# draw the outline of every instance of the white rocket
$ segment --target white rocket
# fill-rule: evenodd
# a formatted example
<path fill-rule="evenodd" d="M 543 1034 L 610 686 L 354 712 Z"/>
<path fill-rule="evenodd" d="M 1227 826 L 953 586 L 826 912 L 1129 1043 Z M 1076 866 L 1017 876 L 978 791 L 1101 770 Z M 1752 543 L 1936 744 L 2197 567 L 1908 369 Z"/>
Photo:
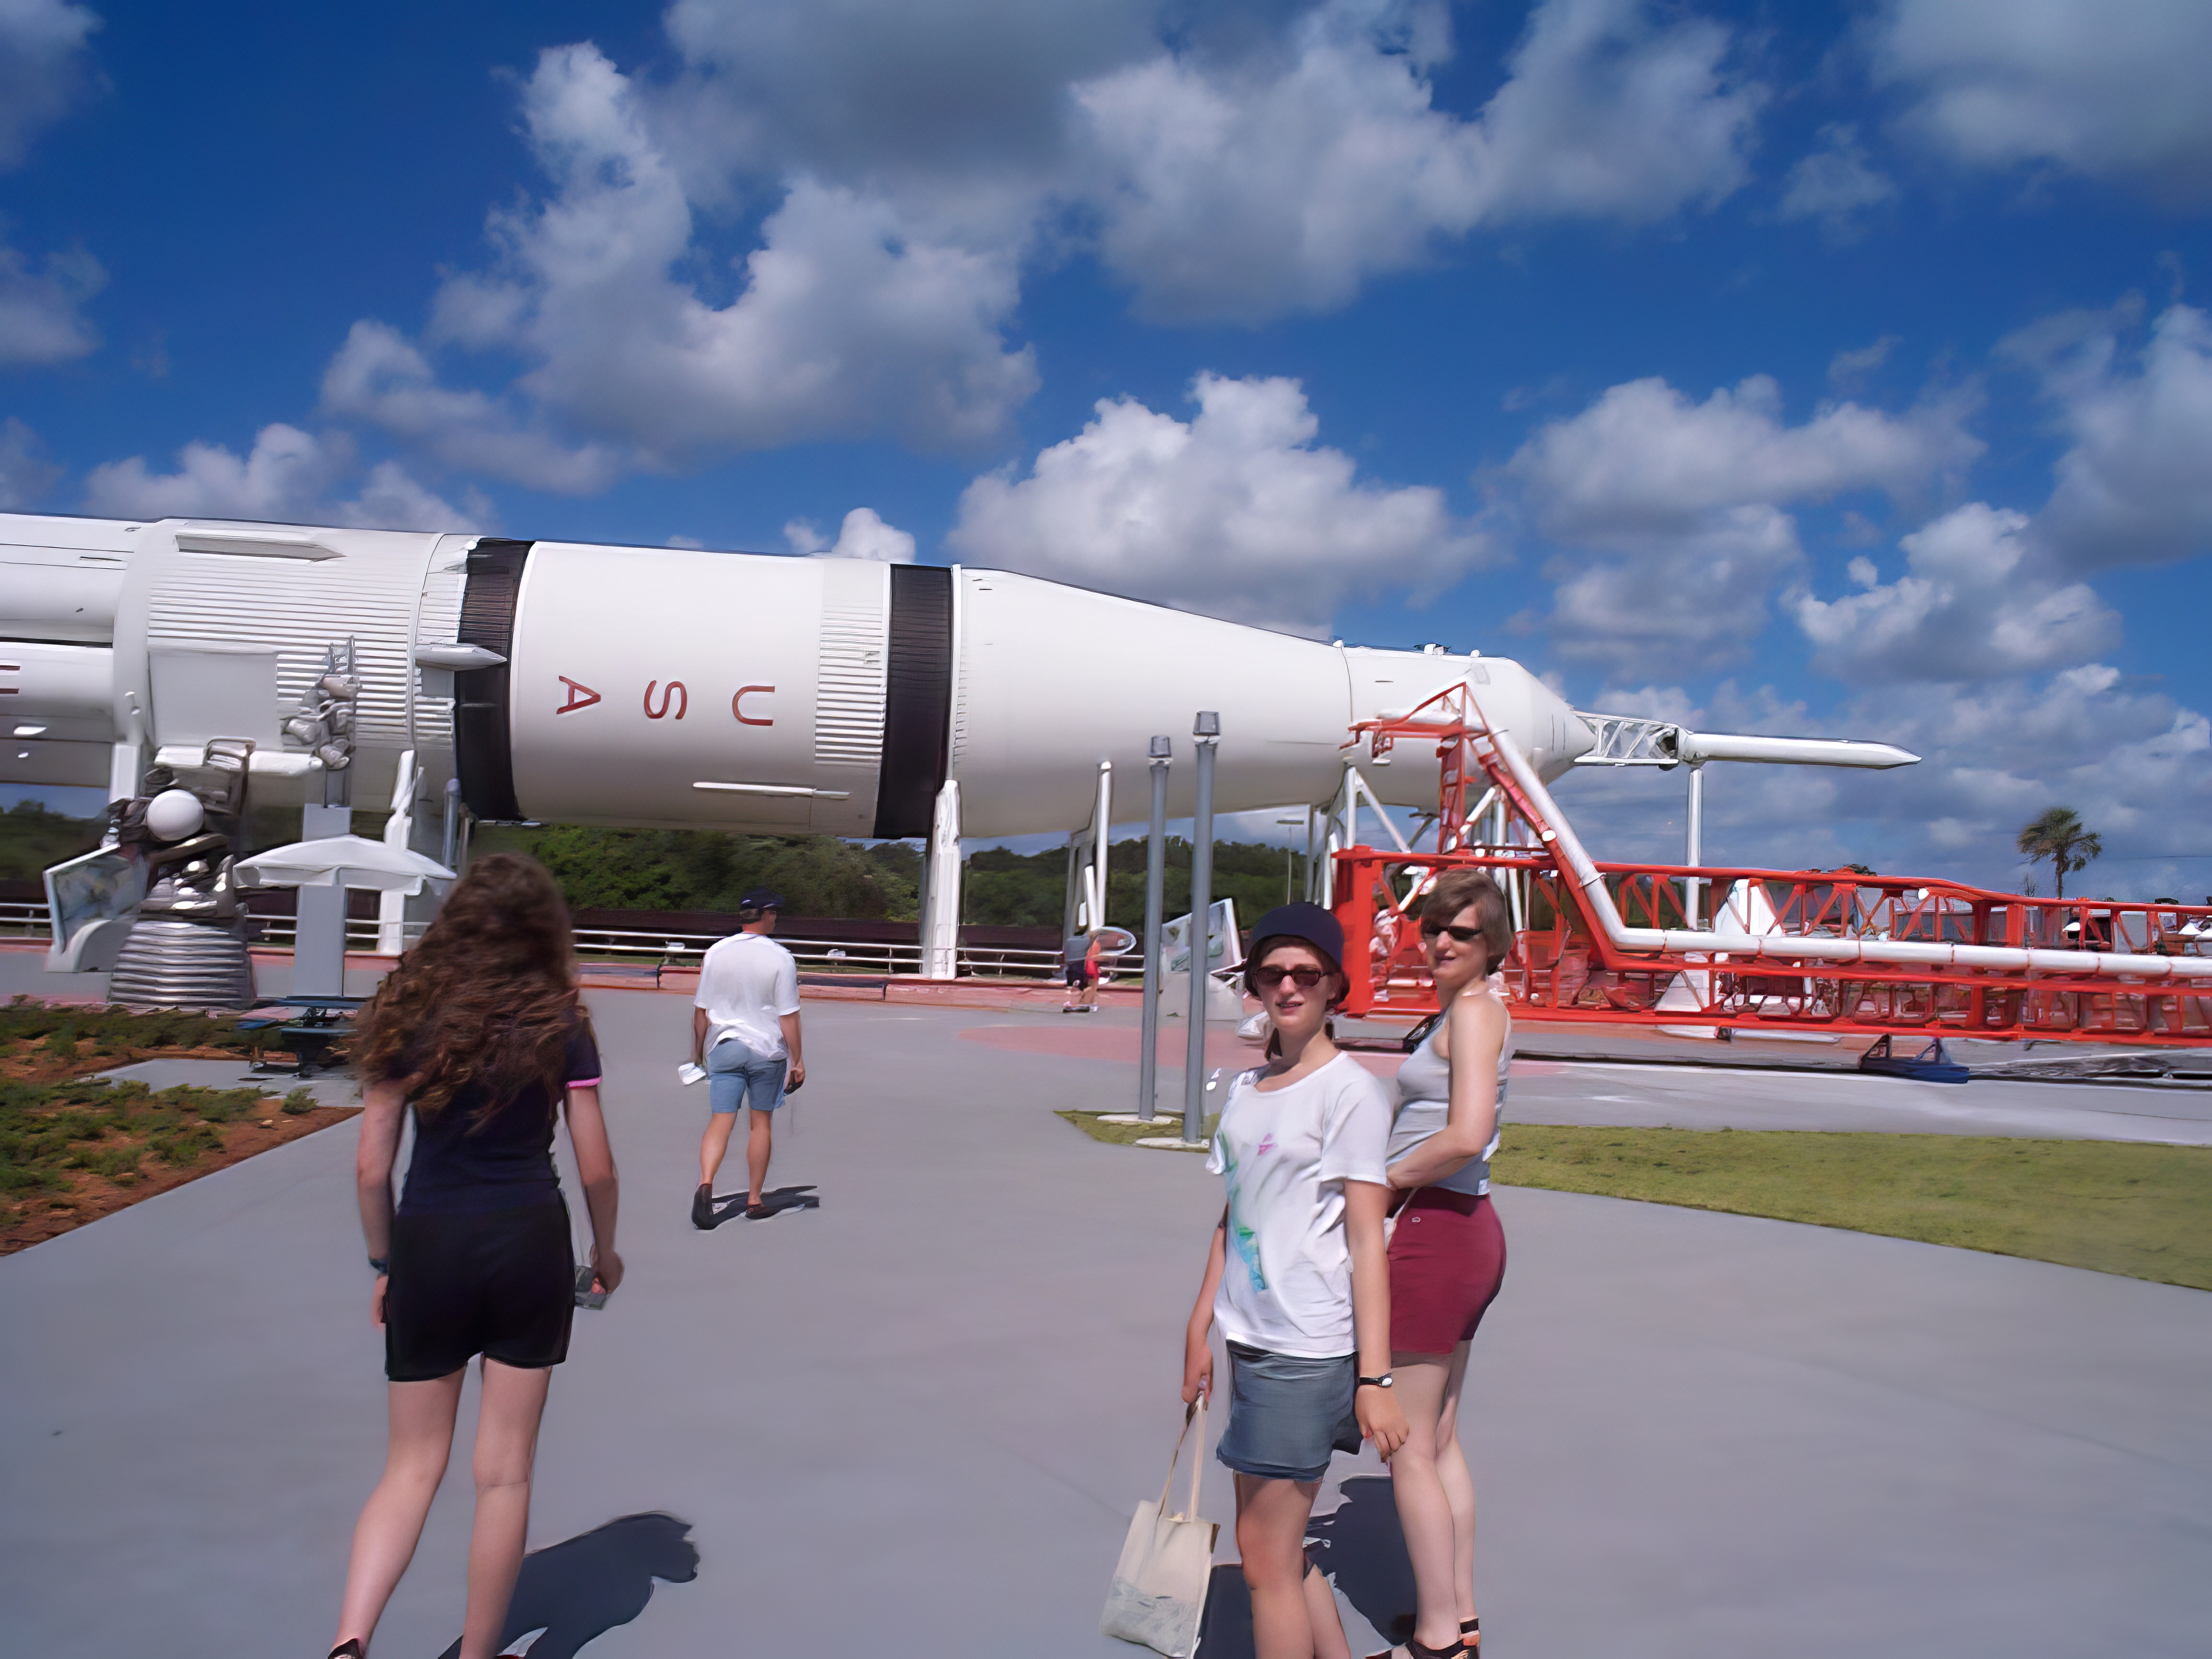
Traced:
<path fill-rule="evenodd" d="M 1507 659 L 1326 644 L 1004 572 L 920 565 L 197 520 L 125 520 L 0 514 L 0 781 L 136 792 L 148 764 L 198 768 L 212 739 L 251 739 L 253 797 L 261 803 L 392 805 L 387 839 L 435 854 L 453 817 L 881 837 L 929 836 L 928 959 L 951 963 L 960 838 L 1067 830 L 1088 842 L 1098 882 L 1117 777 L 1143 777 L 1150 738 L 1166 734 L 1183 757 L 1197 711 L 1218 713 L 1217 811 L 1313 804 L 1432 807 L 1438 787 L 1434 752 L 1407 744 L 1389 767 L 1349 774 L 1354 723 L 1406 713 L 1462 679 L 1543 780 L 1583 762 L 1673 766 L 1725 758 L 1881 767 L 1914 758 L 1881 745 L 1699 735 L 1665 722 L 1579 714 L 1527 669 Z M 1193 768 L 1170 769 L 1170 815 L 1193 811 Z M 345 694 L 309 715 L 337 659 L 349 658 Z M 398 939 L 396 901 L 387 904 L 388 949 Z"/>
<path fill-rule="evenodd" d="M 1187 733 L 1199 708 L 1221 714 L 1216 807 L 1227 811 L 1328 800 L 1339 790 L 1353 721 L 1409 708 L 1464 676 L 1483 682 L 1482 704 L 1550 778 L 1592 747 L 1591 729 L 1532 673 L 1506 659 L 1324 644 L 1006 573 L 969 568 L 256 524 L 0 516 L 0 714 L 12 728 L 0 779 L 131 792 L 146 764 L 196 765 L 211 738 L 252 738 L 257 799 L 322 800 L 324 763 L 283 722 L 324 672 L 329 647 L 354 642 L 353 800 L 381 805 L 409 750 L 427 789 L 453 775 L 476 817 L 888 837 L 927 835 L 942 786 L 957 782 L 966 836 L 1085 829 L 1096 813 L 1099 763 L 1139 777 L 1152 735 Z M 1409 752 L 1370 785 L 1386 805 L 1433 804 L 1434 758 Z M 1191 811 L 1189 769 L 1175 769 L 1170 813 Z"/>

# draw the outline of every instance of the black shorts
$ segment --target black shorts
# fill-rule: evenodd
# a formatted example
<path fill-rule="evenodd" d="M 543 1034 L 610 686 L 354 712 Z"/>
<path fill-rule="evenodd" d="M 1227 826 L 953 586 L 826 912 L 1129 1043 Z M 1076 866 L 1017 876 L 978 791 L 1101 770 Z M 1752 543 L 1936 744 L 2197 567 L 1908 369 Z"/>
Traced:
<path fill-rule="evenodd" d="M 574 1311 L 574 1270 L 567 1207 L 557 1202 L 483 1212 L 397 1215 L 392 1223 L 386 1306 L 386 1373 L 390 1382 L 434 1381 L 461 1369 L 477 1353 L 516 1368 L 544 1369 L 565 1360 Z"/>
<path fill-rule="evenodd" d="M 1065 967 L 1065 982 L 1069 988 L 1087 988 L 1092 981 L 1093 976 L 1086 963 L 1072 963 Z"/>

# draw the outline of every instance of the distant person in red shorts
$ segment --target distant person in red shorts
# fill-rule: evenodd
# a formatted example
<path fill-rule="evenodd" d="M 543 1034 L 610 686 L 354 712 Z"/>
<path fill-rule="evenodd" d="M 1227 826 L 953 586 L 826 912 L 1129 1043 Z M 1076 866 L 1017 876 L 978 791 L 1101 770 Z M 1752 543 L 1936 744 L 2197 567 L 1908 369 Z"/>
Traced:
<path fill-rule="evenodd" d="M 1063 1006 L 1063 1012 L 1097 1012 L 1097 992 L 1102 944 L 1098 930 L 1086 929 L 1069 937 L 1065 942 L 1063 953 L 1065 981 L 1070 991 L 1070 999 Z"/>

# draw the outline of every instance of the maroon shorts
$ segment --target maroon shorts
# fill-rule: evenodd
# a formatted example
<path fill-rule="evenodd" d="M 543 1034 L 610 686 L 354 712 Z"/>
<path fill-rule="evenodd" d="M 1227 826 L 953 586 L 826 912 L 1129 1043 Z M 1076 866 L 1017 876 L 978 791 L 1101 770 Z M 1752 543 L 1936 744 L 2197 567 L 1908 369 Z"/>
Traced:
<path fill-rule="evenodd" d="M 1489 1199 L 1431 1187 L 1416 1190 L 1399 1214 L 1389 1249 L 1391 1299 L 1391 1346 L 1396 1352 L 1446 1354 L 1473 1336 L 1502 1284 L 1506 1256 L 1504 1233 Z"/>

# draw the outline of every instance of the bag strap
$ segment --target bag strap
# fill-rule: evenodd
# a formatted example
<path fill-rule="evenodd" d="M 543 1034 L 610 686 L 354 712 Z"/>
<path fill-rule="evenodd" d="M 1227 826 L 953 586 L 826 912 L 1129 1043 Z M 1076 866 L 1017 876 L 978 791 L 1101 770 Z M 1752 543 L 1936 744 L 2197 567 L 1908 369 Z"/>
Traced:
<path fill-rule="evenodd" d="M 1168 1499 L 1174 1482 L 1175 1471 L 1194 1420 L 1199 1423 L 1199 1443 L 1190 1467 L 1190 1493 L 1187 1510 L 1183 1513 L 1189 1518 L 1196 1520 L 1201 1477 L 1205 1440 L 1204 1413 L 1208 1401 L 1202 1392 L 1198 1400 L 1187 1406 L 1184 1424 L 1179 1434 L 1158 1506 L 1158 1514 L 1166 1516 Z"/>

